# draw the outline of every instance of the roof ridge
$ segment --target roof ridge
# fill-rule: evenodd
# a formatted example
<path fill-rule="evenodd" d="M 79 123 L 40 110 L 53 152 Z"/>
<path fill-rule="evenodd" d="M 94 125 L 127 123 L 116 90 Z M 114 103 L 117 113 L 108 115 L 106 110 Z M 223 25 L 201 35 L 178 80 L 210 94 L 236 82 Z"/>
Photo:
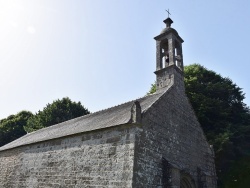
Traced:
<path fill-rule="evenodd" d="M 96 112 L 69 120 L 47 127 L 38 130 L 27 134 L 1 147 L 0 146 L 0 151 L 17 147 L 31 144 L 35 143 L 67 136 L 85 132 L 96 130 L 103 128 L 107 128 L 112 126 L 127 123 L 131 120 L 131 109 L 135 101 L 138 101 L 143 109 L 142 112 L 143 113 L 153 105 L 170 87 L 167 87 L 162 90 L 158 90 L 155 94 L 145 95 L 136 99 L 125 102 Z"/>
<path fill-rule="evenodd" d="M 82 117 L 89 116 L 100 113 L 104 111 L 106 111 L 113 108 L 124 105 L 130 103 L 134 101 L 141 100 L 141 99 L 149 97 L 153 95 L 157 95 L 161 93 L 154 92 L 156 93 L 151 94 L 136 98 L 136 99 L 124 102 L 117 105 L 112 106 L 107 108 L 102 109 L 92 113 L 82 116 L 78 117 L 78 118 Z"/>

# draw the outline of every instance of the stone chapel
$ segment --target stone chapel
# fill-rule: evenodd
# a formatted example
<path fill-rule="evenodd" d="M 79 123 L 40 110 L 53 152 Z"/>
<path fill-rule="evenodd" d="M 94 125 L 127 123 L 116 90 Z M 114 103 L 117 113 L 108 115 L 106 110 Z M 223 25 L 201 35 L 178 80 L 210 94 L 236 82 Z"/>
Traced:
<path fill-rule="evenodd" d="M 0 188 L 103 188 L 216 188 L 216 176 L 213 150 L 208 143 L 205 136 L 185 93 L 183 73 L 183 61 L 182 46 L 183 40 L 171 25 L 173 21 L 168 17 L 164 22 L 166 26 L 159 35 L 155 37 L 156 43 L 156 81 L 157 89 L 156 93 L 116 106 L 42 129 L 28 134 L 0 148 Z"/>

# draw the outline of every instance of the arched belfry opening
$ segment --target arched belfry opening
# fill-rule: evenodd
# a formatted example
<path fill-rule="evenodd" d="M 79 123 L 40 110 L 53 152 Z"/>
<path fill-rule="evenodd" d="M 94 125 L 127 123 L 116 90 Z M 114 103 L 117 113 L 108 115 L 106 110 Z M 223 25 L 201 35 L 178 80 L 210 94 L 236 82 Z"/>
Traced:
<path fill-rule="evenodd" d="M 192 179 L 188 176 L 184 175 L 186 176 L 182 176 L 181 179 L 180 184 L 180 188 L 196 188 L 194 183 Z"/>
<path fill-rule="evenodd" d="M 175 65 L 180 69 L 183 71 L 183 64 L 182 55 L 183 57 L 182 52 L 182 44 L 177 41 L 175 41 Z"/>
<path fill-rule="evenodd" d="M 165 87 L 170 84 L 176 74 L 182 74 L 183 72 L 183 59 L 182 46 L 183 40 L 179 35 L 177 31 L 171 27 L 172 22 L 173 23 L 172 19 L 168 17 L 168 18 L 163 21 L 166 25 L 166 29 L 165 27 L 160 34 L 154 38 L 156 41 L 156 69 L 155 73 L 157 77 L 157 89 L 159 89 Z M 179 77 L 181 76 L 176 76 Z"/>
<path fill-rule="evenodd" d="M 160 69 L 164 68 L 168 66 L 169 66 L 169 52 L 168 41 L 166 40 L 167 41 L 163 41 L 161 44 L 161 57 L 162 61 L 161 62 Z"/>
<path fill-rule="evenodd" d="M 181 43 L 180 43 L 176 40 L 173 41 L 174 45 L 173 49 L 169 44 L 168 40 L 163 40 L 160 45 L 161 49 L 161 54 L 160 52 L 161 58 L 160 67 L 156 67 L 159 69 L 162 69 L 168 67 L 169 65 L 175 65 L 176 66 L 181 70 L 183 71 L 182 51 L 182 47 Z M 170 55 L 172 52 L 172 60 L 171 64 L 170 63 Z"/>

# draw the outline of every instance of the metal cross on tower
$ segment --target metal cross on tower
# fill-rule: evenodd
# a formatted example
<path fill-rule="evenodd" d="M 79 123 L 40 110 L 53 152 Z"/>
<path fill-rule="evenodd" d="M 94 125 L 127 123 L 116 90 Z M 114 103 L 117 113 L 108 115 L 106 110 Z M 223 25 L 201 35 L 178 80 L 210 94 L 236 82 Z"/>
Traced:
<path fill-rule="evenodd" d="M 169 11 L 169 10 L 170 9 L 166 10 L 168 14 L 168 19 L 170 14 L 171 15 Z"/>

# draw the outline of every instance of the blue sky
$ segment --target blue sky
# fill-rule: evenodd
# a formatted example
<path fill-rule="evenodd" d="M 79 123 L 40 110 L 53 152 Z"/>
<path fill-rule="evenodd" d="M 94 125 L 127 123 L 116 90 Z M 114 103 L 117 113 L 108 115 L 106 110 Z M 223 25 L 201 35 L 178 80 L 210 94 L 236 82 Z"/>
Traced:
<path fill-rule="evenodd" d="M 232 79 L 239 87 L 243 88 L 246 98 L 245 103 L 250 104 L 250 60 L 249 56 L 250 32 L 250 2 L 246 0 L 237 1 L 233 0 L 220 0 L 200 1 L 196 0 L 184 1 L 176 0 L 172 1 L 164 0 L 64 0 L 0 0 L 0 118 L 4 118 L 11 114 L 15 114 L 22 110 L 28 110 L 34 113 L 42 109 L 46 104 L 67 96 L 74 101 L 79 101 L 92 112 L 106 108 L 144 96 L 155 79 L 155 42 L 153 38 L 165 27 L 163 21 L 167 16 L 165 9 L 170 9 L 173 26 L 184 40 L 183 47 L 184 65 L 198 63 L 224 76 Z"/>

